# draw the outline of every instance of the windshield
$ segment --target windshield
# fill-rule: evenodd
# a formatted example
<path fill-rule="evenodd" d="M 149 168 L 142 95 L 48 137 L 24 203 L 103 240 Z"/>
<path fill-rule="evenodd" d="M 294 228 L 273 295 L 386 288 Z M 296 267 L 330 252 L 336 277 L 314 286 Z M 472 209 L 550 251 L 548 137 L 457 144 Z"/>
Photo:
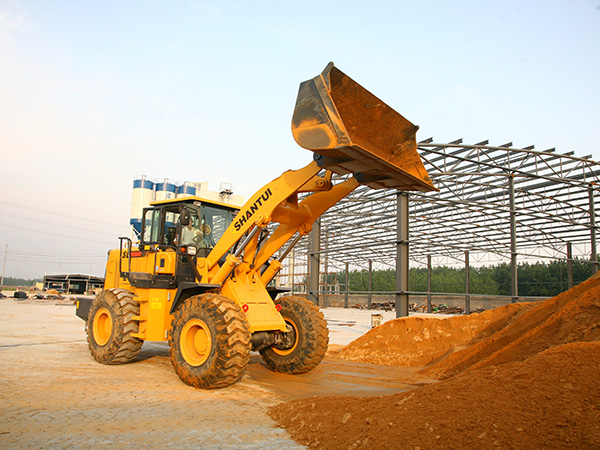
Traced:
<path fill-rule="evenodd" d="M 207 246 L 211 248 L 214 247 L 221 238 L 232 221 L 234 216 L 234 212 L 224 209 L 220 209 L 215 207 L 203 205 L 202 208 L 202 229 Z"/>
<path fill-rule="evenodd" d="M 223 235 L 235 216 L 235 212 L 229 210 L 211 206 L 204 204 L 186 204 L 184 207 L 189 213 L 190 220 L 188 225 L 180 225 L 177 241 L 178 245 L 191 245 L 199 248 L 205 248 L 212 249 Z M 172 221 L 168 221 L 166 225 L 167 230 L 172 226 L 174 231 L 176 225 L 180 222 L 180 212 L 174 213 L 169 212 Z"/>

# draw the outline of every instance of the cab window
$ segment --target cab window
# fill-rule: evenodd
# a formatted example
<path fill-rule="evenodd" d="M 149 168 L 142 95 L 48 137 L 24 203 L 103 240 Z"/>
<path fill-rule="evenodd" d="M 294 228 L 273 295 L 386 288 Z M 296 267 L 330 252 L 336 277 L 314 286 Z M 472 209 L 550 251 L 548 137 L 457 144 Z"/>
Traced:
<path fill-rule="evenodd" d="M 179 221 L 180 212 L 167 212 L 166 217 L 164 239 L 163 245 L 173 246 L 177 246 L 177 228 Z"/>
<path fill-rule="evenodd" d="M 203 205 L 202 210 L 202 217 L 201 230 L 203 231 L 205 244 L 208 247 L 214 247 L 221 238 L 232 221 L 234 214 L 232 211 Z"/>
<path fill-rule="evenodd" d="M 146 210 L 144 214 L 144 219 L 143 224 L 144 228 L 143 233 L 143 241 L 147 243 L 154 243 L 158 244 L 160 235 L 161 215 L 161 211 L 158 209 L 153 209 L 151 210 Z"/>

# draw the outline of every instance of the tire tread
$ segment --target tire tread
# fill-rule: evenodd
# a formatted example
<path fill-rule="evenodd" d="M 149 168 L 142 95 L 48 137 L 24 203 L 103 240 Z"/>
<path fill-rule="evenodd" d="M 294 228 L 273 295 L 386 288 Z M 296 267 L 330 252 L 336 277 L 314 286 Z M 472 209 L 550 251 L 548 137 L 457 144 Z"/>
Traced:
<path fill-rule="evenodd" d="M 174 314 L 169 335 L 169 342 L 171 359 L 176 372 L 182 381 L 189 385 L 204 389 L 210 389 L 227 387 L 237 382 L 243 377 L 249 361 L 251 347 L 249 325 L 240 307 L 233 301 L 228 298 L 218 294 L 208 293 L 189 298 Z M 179 333 L 189 319 L 199 315 L 205 322 L 209 320 L 215 325 L 215 335 L 213 339 L 216 343 L 214 354 L 210 356 L 206 363 L 199 367 L 190 366 L 183 358 L 179 349 Z"/>
<path fill-rule="evenodd" d="M 93 301 L 87 325 L 88 346 L 93 357 L 102 364 L 112 365 L 129 363 L 137 357 L 143 345 L 143 341 L 131 335 L 139 331 L 139 322 L 132 318 L 138 316 L 140 309 L 138 300 L 134 299 L 134 293 L 121 288 L 115 288 L 102 291 Z M 105 307 L 112 313 L 113 321 L 112 335 L 107 344 L 103 346 L 99 346 L 94 339 L 92 326 L 95 313 L 100 307 Z"/>

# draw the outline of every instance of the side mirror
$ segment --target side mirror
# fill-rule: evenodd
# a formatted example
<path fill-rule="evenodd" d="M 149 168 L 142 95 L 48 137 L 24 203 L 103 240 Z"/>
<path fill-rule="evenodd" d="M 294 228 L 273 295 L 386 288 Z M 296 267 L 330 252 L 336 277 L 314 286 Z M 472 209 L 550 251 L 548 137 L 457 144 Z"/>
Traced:
<path fill-rule="evenodd" d="M 186 226 L 189 225 L 191 218 L 191 216 L 189 210 L 184 208 L 185 209 L 182 209 L 180 216 L 180 223 L 182 226 Z"/>

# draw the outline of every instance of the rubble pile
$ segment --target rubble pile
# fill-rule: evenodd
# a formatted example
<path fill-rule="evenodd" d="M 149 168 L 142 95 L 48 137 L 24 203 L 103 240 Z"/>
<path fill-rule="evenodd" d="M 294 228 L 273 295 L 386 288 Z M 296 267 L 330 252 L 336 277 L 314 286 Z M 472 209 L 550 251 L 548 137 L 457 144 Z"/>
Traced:
<path fill-rule="evenodd" d="M 365 360 L 369 347 L 386 364 L 409 365 L 430 364 L 420 373 L 443 381 L 390 396 L 365 398 L 335 397 L 300 399 L 271 407 L 270 414 L 279 425 L 286 428 L 297 441 L 314 449 L 364 448 L 376 450 L 390 448 L 427 449 L 488 449 L 492 448 L 547 449 L 584 449 L 600 448 L 600 392 L 596 386 L 600 373 L 600 274 L 566 292 L 546 301 L 522 306 L 511 305 L 472 316 L 452 317 L 447 319 L 411 317 L 385 323 L 343 349 L 340 354 Z M 487 322 L 478 324 L 456 321 L 485 315 Z M 435 362 L 426 352 L 441 354 Z M 455 341 L 453 348 L 447 349 L 447 339 Z M 388 358 L 385 352 L 392 352 L 395 356 Z M 377 364 L 377 357 L 369 361 Z"/>
<path fill-rule="evenodd" d="M 427 305 L 420 304 L 414 303 L 410 303 L 409 306 L 409 312 L 422 313 L 426 313 L 427 311 Z"/>
<path fill-rule="evenodd" d="M 372 301 L 370 310 L 376 310 L 391 311 L 395 310 L 395 303 L 390 301 L 388 302 L 373 302 Z M 368 305 L 356 304 L 352 306 L 355 309 L 362 309 L 360 310 L 369 309 Z"/>
<path fill-rule="evenodd" d="M 457 306 L 451 306 L 443 304 L 437 305 L 432 303 L 431 310 L 432 313 L 454 314 L 464 314 L 464 308 Z M 395 303 L 390 301 L 388 302 L 372 302 L 370 310 L 376 310 L 391 311 L 395 310 Z M 427 313 L 427 305 L 423 304 L 411 303 L 409 305 L 409 312 L 418 313 Z M 476 313 L 486 311 L 481 306 L 470 310 L 471 313 Z M 355 304 L 352 308 L 359 309 L 369 309 L 367 305 Z"/>

